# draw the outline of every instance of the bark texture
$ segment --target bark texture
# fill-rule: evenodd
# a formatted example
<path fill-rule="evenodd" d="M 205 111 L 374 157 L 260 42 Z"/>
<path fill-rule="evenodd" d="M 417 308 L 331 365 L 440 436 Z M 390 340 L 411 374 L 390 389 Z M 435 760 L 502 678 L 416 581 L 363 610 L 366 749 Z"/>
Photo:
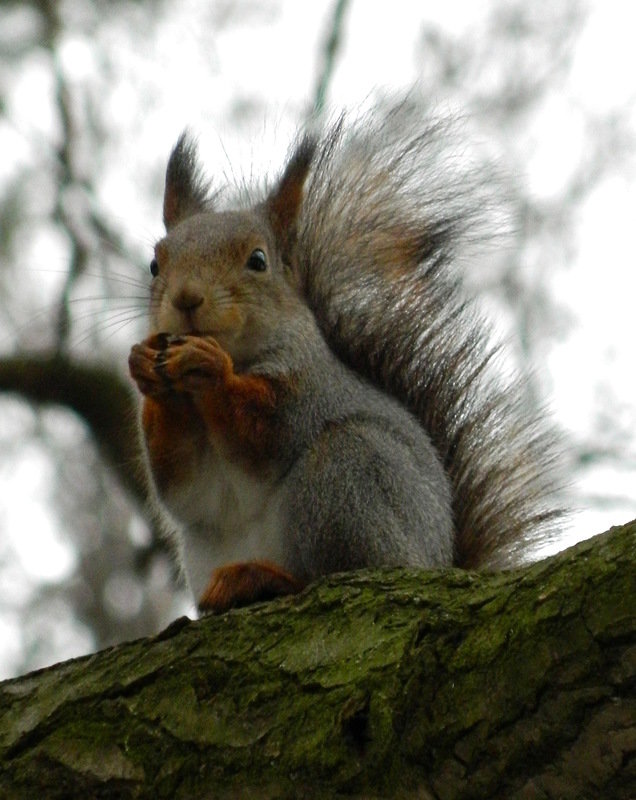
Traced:
<path fill-rule="evenodd" d="M 425 573 L 400 570 L 349 574 L 326 579 L 297 596 L 193 622 L 179 619 L 158 637 L 130 643 L 0 684 L 0 797 L 13 798 L 296 798 L 436 798 L 440 800 L 561 798 L 626 800 L 636 797 L 636 605 L 635 578 L 636 522 L 587 541 L 551 559 L 515 572 L 479 575 L 457 570 Z"/>

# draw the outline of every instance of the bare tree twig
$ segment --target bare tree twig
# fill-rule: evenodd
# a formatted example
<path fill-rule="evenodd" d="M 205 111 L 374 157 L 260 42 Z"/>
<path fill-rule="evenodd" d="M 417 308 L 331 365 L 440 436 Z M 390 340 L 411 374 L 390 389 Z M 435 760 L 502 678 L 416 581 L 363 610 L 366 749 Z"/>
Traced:
<path fill-rule="evenodd" d="M 349 5 L 349 0 L 337 0 L 335 6 L 330 29 L 322 53 L 322 63 L 314 95 L 313 112 L 313 117 L 318 118 L 323 114 L 326 103 L 326 98 L 330 82 L 332 78 L 336 59 L 342 40 L 342 33 L 344 25 L 344 17 Z"/>

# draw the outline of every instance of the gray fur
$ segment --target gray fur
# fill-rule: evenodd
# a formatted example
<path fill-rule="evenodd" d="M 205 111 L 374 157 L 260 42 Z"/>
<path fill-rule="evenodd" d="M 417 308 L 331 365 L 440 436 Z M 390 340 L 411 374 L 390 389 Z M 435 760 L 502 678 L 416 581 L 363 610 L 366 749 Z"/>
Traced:
<path fill-rule="evenodd" d="M 452 564 L 454 545 L 450 483 L 427 433 L 403 405 L 342 365 L 325 344 L 313 321 L 303 320 L 302 333 L 286 327 L 285 358 L 288 368 L 300 385 L 301 403 L 289 402 L 279 422 L 281 432 L 279 458 L 291 466 L 285 476 L 287 495 L 284 531 L 286 566 L 295 576 L 304 579 L 331 572 L 370 566 L 440 566 Z M 271 374 L 272 364 L 251 364 L 250 372 Z"/>
<path fill-rule="evenodd" d="M 491 190 L 486 178 L 456 164 L 452 147 L 452 126 L 445 122 L 424 124 L 406 104 L 350 126 L 342 120 L 315 142 L 316 154 L 308 179 L 299 228 L 297 260 L 303 291 L 330 346 L 346 364 L 392 395 L 414 414 L 426 430 L 452 485 L 452 516 L 455 528 L 455 564 L 471 568 L 506 566 L 524 557 L 525 552 L 553 535 L 562 513 L 555 500 L 560 485 L 555 472 L 555 433 L 540 409 L 528 403 L 522 377 L 516 376 L 505 383 L 495 366 L 496 349 L 490 345 L 490 328 L 467 299 L 454 262 L 474 232 Z"/>
<path fill-rule="evenodd" d="M 245 211 L 215 212 L 216 202 L 201 177 L 193 144 L 182 137 L 169 162 L 166 193 L 167 250 L 188 254 L 178 280 L 197 280 L 207 304 L 227 269 L 219 253 L 231 253 L 237 243 L 263 241 L 272 254 L 272 279 L 251 309 L 258 334 L 243 347 L 227 345 L 237 371 L 278 379 L 293 387 L 272 420 L 278 446 L 271 462 L 260 474 L 230 459 L 212 442 L 197 458 L 194 481 L 167 489 L 161 501 L 181 527 L 181 551 L 194 593 L 203 591 L 211 570 L 231 559 L 270 559 L 303 581 L 325 573 L 367 566 L 460 566 L 468 568 L 504 567 L 520 559 L 527 544 L 537 544 L 550 534 L 560 511 L 554 502 L 553 435 L 537 409 L 526 406 L 519 381 L 503 384 L 495 368 L 488 328 L 466 299 L 454 264 L 460 244 L 468 238 L 483 202 L 479 180 L 451 169 L 444 124 L 422 127 L 405 106 L 349 127 L 341 121 L 320 137 L 304 137 L 275 189 Z M 157 314 L 162 296 L 154 298 L 152 314 Z M 204 325 L 193 330 L 217 335 Z"/>

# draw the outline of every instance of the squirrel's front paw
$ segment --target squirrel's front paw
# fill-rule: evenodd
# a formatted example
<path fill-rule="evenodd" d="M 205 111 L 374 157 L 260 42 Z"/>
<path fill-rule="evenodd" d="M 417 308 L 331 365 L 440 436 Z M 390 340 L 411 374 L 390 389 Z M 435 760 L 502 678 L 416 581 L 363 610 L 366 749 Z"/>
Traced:
<path fill-rule="evenodd" d="M 141 392 L 146 395 L 157 396 L 172 392 L 189 392 L 206 387 L 231 371 L 232 367 L 231 359 L 213 338 L 190 335 L 175 335 L 160 333 L 149 337 L 141 343 L 133 346 L 129 358 L 129 369 Z"/>
<path fill-rule="evenodd" d="M 189 392 L 208 387 L 232 371 L 232 363 L 230 357 L 212 337 L 188 336 L 168 336 L 166 347 L 159 352 L 155 364 L 155 369 L 159 376 L 176 391 Z"/>
<path fill-rule="evenodd" d="M 135 345 L 131 348 L 128 361 L 130 374 L 137 384 L 141 393 L 147 396 L 157 397 L 169 391 L 168 387 L 156 368 L 158 359 L 161 351 L 157 345 L 156 337 L 151 337 L 143 342 Z"/>
<path fill-rule="evenodd" d="M 302 584 L 286 572 L 270 562 L 262 561 L 254 561 L 227 565 L 214 570 L 207 588 L 198 603 L 198 610 L 203 613 L 222 613 L 230 608 L 248 605 L 254 602 L 271 599 L 277 596 L 295 593 L 303 589 Z"/>

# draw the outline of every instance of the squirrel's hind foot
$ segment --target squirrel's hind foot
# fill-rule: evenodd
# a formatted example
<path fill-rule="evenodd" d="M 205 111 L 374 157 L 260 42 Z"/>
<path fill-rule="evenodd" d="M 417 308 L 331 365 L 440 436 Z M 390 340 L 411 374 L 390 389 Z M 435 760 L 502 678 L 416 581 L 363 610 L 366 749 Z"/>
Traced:
<path fill-rule="evenodd" d="M 198 604 L 198 610 L 202 613 L 222 613 L 230 608 L 239 607 L 266 600 L 279 596 L 296 593 L 302 589 L 303 585 L 289 574 L 274 564 L 264 561 L 252 561 L 226 565 L 213 571 L 210 581 Z"/>

